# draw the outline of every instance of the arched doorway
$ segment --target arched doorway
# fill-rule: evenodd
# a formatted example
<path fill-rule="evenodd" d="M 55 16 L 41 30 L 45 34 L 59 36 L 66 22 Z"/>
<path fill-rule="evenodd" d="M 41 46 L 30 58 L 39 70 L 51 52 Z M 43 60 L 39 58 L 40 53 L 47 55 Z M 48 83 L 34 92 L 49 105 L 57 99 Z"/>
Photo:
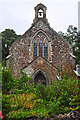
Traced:
<path fill-rule="evenodd" d="M 49 80 L 48 76 L 43 70 L 39 69 L 35 72 L 34 73 L 32 76 L 35 86 L 37 83 L 42 83 L 44 85 L 48 85 L 49 84 Z"/>
<path fill-rule="evenodd" d="M 46 79 L 42 73 L 40 72 L 35 76 L 34 81 L 35 85 L 37 83 L 41 83 L 45 85 L 46 85 Z"/>

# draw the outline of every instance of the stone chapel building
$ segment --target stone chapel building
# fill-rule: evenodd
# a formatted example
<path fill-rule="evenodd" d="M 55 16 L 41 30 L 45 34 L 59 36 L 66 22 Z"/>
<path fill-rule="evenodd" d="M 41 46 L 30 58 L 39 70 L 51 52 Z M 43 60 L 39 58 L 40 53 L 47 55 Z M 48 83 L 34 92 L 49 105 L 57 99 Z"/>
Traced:
<path fill-rule="evenodd" d="M 12 73 L 15 78 L 17 78 L 20 74 L 20 70 L 21 70 L 26 73 L 27 73 L 28 76 L 32 77 L 32 78 L 34 82 L 38 82 L 40 81 L 44 84 L 48 85 L 52 80 L 55 81 L 58 79 L 59 75 L 58 71 L 58 67 L 63 66 L 68 67 L 69 63 L 71 65 L 72 69 L 73 70 L 75 66 L 75 56 L 73 56 L 73 50 L 71 46 L 64 40 L 58 35 L 58 33 L 51 28 L 46 17 L 46 13 L 47 7 L 40 3 L 34 8 L 35 10 L 35 17 L 31 26 L 17 41 L 13 43 L 11 47 L 10 46 L 9 54 L 6 58 L 6 66 L 11 68 Z"/>

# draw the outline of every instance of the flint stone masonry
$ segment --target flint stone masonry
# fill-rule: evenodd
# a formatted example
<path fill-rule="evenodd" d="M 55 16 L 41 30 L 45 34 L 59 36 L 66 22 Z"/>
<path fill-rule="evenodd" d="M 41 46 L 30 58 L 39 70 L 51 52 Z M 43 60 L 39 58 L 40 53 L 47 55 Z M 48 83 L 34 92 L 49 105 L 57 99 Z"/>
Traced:
<path fill-rule="evenodd" d="M 75 67 L 75 58 L 73 56 L 73 50 L 69 44 L 59 36 L 57 32 L 52 29 L 49 24 L 48 21 L 45 16 L 44 18 L 38 19 L 40 18 L 35 18 L 31 27 L 22 35 L 20 39 L 13 43 L 9 50 L 9 54 L 10 54 L 6 61 L 6 66 L 11 68 L 12 73 L 15 78 L 17 78 L 20 74 L 20 70 L 22 70 L 30 76 L 32 77 L 32 76 L 38 69 L 42 69 L 48 76 L 49 77 L 49 81 L 52 80 L 57 80 L 58 73 L 57 71 L 57 67 L 62 65 L 66 67 L 70 64 L 72 68 L 72 71 Z M 48 54 L 49 57 L 48 61 L 43 58 L 38 56 L 35 60 L 33 57 L 34 53 L 34 48 L 33 44 L 34 38 L 40 32 L 44 34 L 47 38 L 48 44 L 48 49 L 49 53 Z M 45 6 L 41 4 L 39 4 L 35 7 L 39 7 L 41 9 L 42 6 L 42 11 L 43 9 Z M 42 64 L 38 61 L 40 60 L 43 61 L 44 64 Z M 44 10 L 43 12 L 43 14 L 47 14 L 46 13 L 46 12 L 44 13 Z M 46 11 L 46 8 L 45 10 Z"/>

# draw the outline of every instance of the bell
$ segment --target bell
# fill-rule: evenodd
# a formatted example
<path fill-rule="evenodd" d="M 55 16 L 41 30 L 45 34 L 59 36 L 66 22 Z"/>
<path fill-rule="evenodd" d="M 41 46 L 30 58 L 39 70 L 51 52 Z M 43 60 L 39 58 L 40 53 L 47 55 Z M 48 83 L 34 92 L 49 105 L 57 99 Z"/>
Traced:
<path fill-rule="evenodd" d="M 39 12 L 39 15 L 42 16 L 42 12 Z"/>

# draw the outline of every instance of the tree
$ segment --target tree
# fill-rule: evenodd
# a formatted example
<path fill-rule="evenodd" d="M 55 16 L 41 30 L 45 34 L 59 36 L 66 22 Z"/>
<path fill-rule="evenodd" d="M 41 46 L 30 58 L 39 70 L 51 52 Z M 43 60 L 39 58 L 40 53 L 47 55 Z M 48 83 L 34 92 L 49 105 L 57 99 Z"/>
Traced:
<path fill-rule="evenodd" d="M 14 42 L 22 35 L 17 35 L 14 30 L 10 29 L 5 29 L 5 31 L 1 32 L 2 38 L 2 61 L 4 62 L 6 57 L 9 53 L 9 48 L 12 44 Z"/>
<path fill-rule="evenodd" d="M 75 47 L 74 54 L 76 57 L 77 63 L 79 63 L 80 65 L 80 31 L 79 31 L 77 36 L 77 40 L 75 42 L 74 49 Z"/>
<path fill-rule="evenodd" d="M 74 25 L 70 25 L 67 30 L 67 33 L 64 33 L 60 31 L 61 32 L 58 32 L 60 36 L 66 40 L 73 48 L 73 53 L 76 57 L 76 62 L 79 63 L 80 57 L 80 32 L 77 31 L 79 30 L 75 27 L 72 26 Z"/>
<path fill-rule="evenodd" d="M 13 77 L 11 72 L 8 68 L 6 71 L 4 67 L 2 70 L 2 90 L 3 94 L 7 94 L 9 91 L 15 87 L 16 81 Z"/>

